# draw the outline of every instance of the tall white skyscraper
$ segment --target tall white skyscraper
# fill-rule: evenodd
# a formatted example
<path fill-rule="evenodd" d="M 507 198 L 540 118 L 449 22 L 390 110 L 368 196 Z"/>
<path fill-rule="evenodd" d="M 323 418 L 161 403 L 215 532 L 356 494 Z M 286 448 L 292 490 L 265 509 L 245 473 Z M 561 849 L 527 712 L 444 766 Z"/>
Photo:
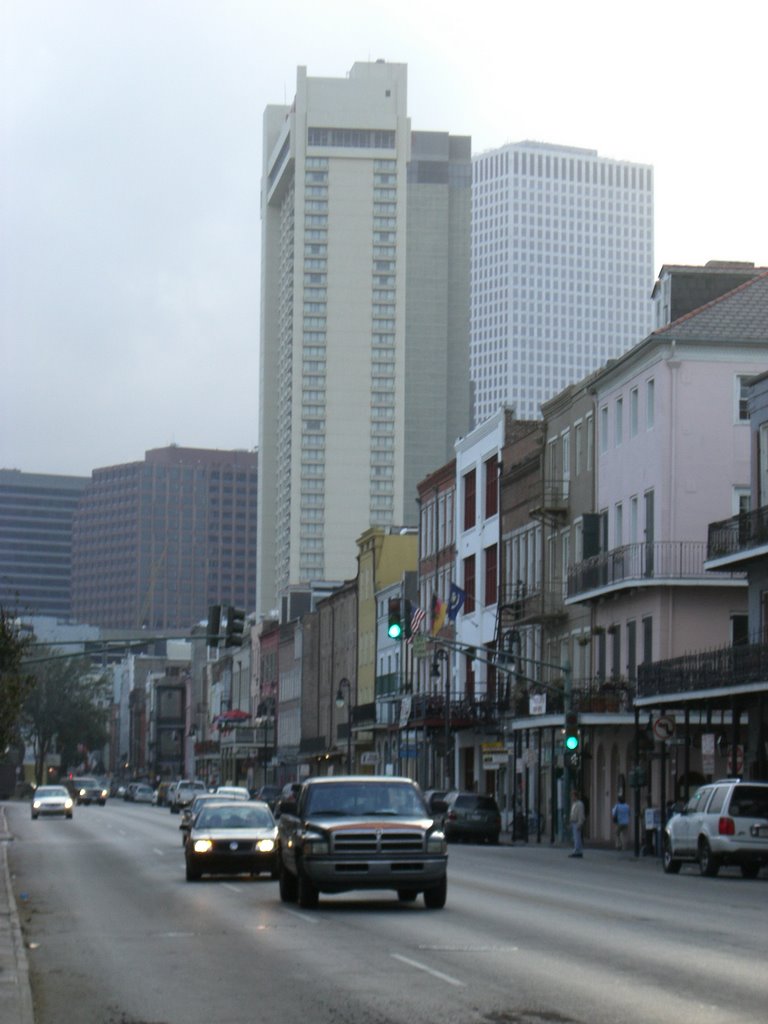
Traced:
<path fill-rule="evenodd" d="M 406 65 L 381 62 L 355 64 L 346 78 L 311 78 L 299 67 L 295 100 L 290 106 L 269 106 L 265 112 L 262 193 L 262 279 L 259 538 L 257 611 L 267 615 L 287 586 L 350 578 L 356 573 L 356 538 L 371 525 L 401 526 L 417 524 L 417 483 L 452 456 L 454 439 L 467 431 L 471 414 L 468 376 L 471 140 L 441 132 L 411 132 L 406 103 Z"/>
<path fill-rule="evenodd" d="M 472 259 L 472 288 L 470 372 L 474 390 L 474 423 L 480 424 L 504 404 L 511 406 L 519 419 L 538 418 L 541 403 L 644 338 L 652 328 L 651 294 L 655 278 L 653 260 L 653 170 L 650 166 L 603 158 L 592 150 L 521 141 L 473 158 Z"/>

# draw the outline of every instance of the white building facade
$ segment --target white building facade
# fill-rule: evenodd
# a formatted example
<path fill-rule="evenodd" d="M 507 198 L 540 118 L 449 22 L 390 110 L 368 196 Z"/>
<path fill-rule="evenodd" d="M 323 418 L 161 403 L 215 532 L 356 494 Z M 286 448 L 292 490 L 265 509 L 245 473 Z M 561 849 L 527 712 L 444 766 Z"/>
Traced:
<path fill-rule="evenodd" d="M 597 151 L 522 141 L 473 157 L 472 284 L 470 371 L 474 389 L 474 423 L 479 424 L 503 404 L 509 405 L 520 420 L 540 417 L 540 404 L 646 337 L 652 326 L 651 292 L 654 282 L 653 253 L 653 171 L 650 166 L 600 157 Z"/>
<path fill-rule="evenodd" d="M 356 63 L 345 79 L 311 78 L 299 67 L 294 104 L 267 108 L 264 119 L 260 445 L 261 470 L 267 483 L 260 496 L 257 609 L 267 615 L 287 585 L 353 577 L 356 569 L 356 539 L 367 527 L 417 524 L 416 483 L 450 456 L 456 435 L 466 432 L 469 420 L 468 345 L 471 141 L 441 133 L 411 133 L 406 104 L 407 77 L 405 64 Z"/>

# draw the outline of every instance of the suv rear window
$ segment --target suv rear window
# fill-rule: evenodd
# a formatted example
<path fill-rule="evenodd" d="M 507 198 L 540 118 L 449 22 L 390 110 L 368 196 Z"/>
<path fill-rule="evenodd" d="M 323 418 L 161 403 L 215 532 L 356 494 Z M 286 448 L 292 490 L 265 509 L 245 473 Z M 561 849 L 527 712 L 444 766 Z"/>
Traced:
<path fill-rule="evenodd" d="M 729 814 L 733 817 L 768 818 L 768 787 L 761 786 L 739 785 L 734 788 L 729 805 Z"/>
<path fill-rule="evenodd" d="M 485 811 L 497 811 L 497 806 L 495 801 L 492 797 L 468 795 L 457 797 L 455 803 L 456 807 L 467 809 L 475 809 Z"/>

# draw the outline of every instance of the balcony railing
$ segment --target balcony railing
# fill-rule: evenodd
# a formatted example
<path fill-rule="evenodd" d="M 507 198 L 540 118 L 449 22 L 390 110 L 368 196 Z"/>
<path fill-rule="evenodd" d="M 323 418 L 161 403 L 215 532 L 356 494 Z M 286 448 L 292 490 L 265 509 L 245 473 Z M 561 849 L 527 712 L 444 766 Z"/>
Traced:
<path fill-rule="evenodd" d="M 501 610 L 506 613 L 504 617 L 505 622 L 533 623 L 551 620 L 565 615 L 564 598 L 564 589 L 561 581 L 552 581 L 540 587 L 510 587 L 502 588 L 500 596 Z"/>
<path fill-rule="evenodd" d="M 638 696 L 643 697 L 711 689 L 746 683 L 764 682 L 768 680 L 768 644 L 745 644 L 698 653 L 638 666 Z"/>
<path fill-rule="evenodd" d="M 375 678 L 375 698 L 396 697 L 401 693 L 402 687 L 402 672 L 383 673 Z"/>
<path fill-rule="evenodd" d="M 713 559 L 735 554 L 768 545 L 768 507 L 764 506 L 754 511 L 740 514 L 725 520 L 709 524 L 708 531 L 707 558 Z"/>
<path fill-rule="evenodd" d="M 745 574 L 736 572 L 707 572 L 704 567 L 707 550 L 706 543 L 698 541 L 667 541 L 663 542 L 629 544 L 592 557 L 577 564 L 569 569 L 567 589 L 568 597 L 573 598 L 593 591 L 611 588 L 617 589 L 643 582 L 661 583 L 674 581 L 732 579 L 743 579 Z"/>

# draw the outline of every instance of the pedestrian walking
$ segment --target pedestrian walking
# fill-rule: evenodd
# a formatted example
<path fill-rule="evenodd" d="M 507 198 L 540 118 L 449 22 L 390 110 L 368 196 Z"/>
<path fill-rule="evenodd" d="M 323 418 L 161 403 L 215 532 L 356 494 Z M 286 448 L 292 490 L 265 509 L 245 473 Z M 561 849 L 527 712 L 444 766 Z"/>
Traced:
<path fill-rule="evenodd" d="M 572 802 L 570 814 L 570 823 L 573 841 L 573 849 L 569 856 L 580 859 L 583 855 L 582 831 L 586 816 L 585 807 L 578 791 L 574 789 L 572 792 Z"/>
<path fill-rule="evenodd" d="M 617 801 L 612 810 L 612 819 L 616 828 L 616 850 L 623 851 L 625 847 L 625 836 L 627 833 L 630 821 L 630 807 L 626 802 L 623 794 L 620 794 Z"/>

